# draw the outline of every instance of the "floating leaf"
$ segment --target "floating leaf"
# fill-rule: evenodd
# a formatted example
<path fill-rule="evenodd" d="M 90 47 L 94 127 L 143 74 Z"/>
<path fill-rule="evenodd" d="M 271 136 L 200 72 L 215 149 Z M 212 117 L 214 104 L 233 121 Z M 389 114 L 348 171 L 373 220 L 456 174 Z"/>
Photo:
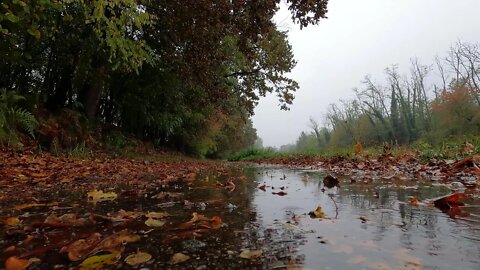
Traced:
<path fill-rule="evenodd" d="M 464 203 L 459 200 L 459 199 L 469 197 L 464 193 L 455 193 L 450 195 L 438 198 L 439 199 L 434 199 L 434 206 L 442 210 L 448 210 L 452 208 L 452 207 L 456 207 L 465 205 Z"/>
<path fill-rule="evenodd" d="M 134 254 L 132 254 L 130 255 L 125 258 L 125 262 L 131 266 L 135 266 L 148 262 L 152 257 L 153 256 L 148 253 L 144 252 L 138 252 Z"/>
<path fill-rule="evenodd" d="M 173 255 L 171 259 L 171 264 L 178 264 L 186 261 L 190 259 L 190 257 L 189 256 L 182 253 L 177 253 Z"/>
<path fill-rule="evenodd" d="M 410 201 L 410 204 L 413 206 L 418 206 L 418 199 L 416 197 L 412 197 Z"/>
<path fill-rule="evenodd" d="M 79 265 L 79 269 L 82 270 L 98 270 L 103 269 L 106 267 L 104 266 L 112 265 L 117 263 L 120 257 L 120 253 L 110 253 L 112 254 L 99 255 L 93 256 L 86 259 Z"/>
<path fill-rule="evenodd" d="M 145 222 L 146 225 L 150 227 L 160 227 L 164 226 L 166 222 L 165 222 L 161 220 L 150 218 L 148 218 Z"/>
<path fill-rule="evenodd" d="M 95 190 L 88 192 L 87 194 L 89 201 L 94 203 L 98 202 L 115 200 L 117 198 L 117 194 L 114 192 L 108 192 L 104 193 L 103 191 L 95 189 Z"/>
<path fill-rule="evenodd" d="M 319 206 L 313 211 L 309 212 L 310 217 L 313 218 L 324 218 L 325 216 L 325 214 L 320 206 Z"/>
<path fill-rule="evenodd" d="M 248 250 L 245 250 L 240 253 L 239 257 L 246 259 L 250 259 L 251 260 L 259 258 L 263 253 L 263 251 L 261 250 L 256 250 L 252 251 Z"/>

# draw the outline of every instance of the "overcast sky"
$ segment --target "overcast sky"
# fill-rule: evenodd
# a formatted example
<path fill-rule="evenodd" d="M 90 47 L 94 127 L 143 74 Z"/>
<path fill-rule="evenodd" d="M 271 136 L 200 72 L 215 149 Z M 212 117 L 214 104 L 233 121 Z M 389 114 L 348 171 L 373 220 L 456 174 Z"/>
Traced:
<path fill-rule="evenodd" d="M 385 68 L 398 63 L 402 72 L 408 71 L 411 58 L 416 57 L 424 64 L 433 64 L 436 54 L 442 56 L 457 41 L 480 43 L 480 0 L 330 0 L 329 6 L 328 19 L 324 20 L 317 26 L 310 26 L 301 30 L 291 23 L 289 15 L 286 10 L 281 10 L 276 17 L 277 23 L 282 30 L 289 30 L 289 40 L 293 47 L 295 58 L 298 62 L 290 77 L 299 82 L 300 87 L 290 111 L 280 111 L 276 97 L 272 94 L 261 100 L 253 118 L 253 122 L 258 134 L 263 140 L 264 146 L 279 146 L 290 143 L 294 143 L 301 131 L 308 130 L 308 120 L 310 116 L 321 122 L 329 104 L 334 103 L 341 99 L 353 98 L 352 88 L 359 86 L 365 75 L 370 74 L 380 82 Z"/>

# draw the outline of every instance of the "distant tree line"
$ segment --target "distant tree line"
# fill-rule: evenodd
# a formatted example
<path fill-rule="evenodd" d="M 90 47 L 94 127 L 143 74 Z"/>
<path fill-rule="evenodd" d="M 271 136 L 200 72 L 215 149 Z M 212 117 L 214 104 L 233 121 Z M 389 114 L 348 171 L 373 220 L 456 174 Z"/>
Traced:
<path fill-rule="evenodd" d="M 480 45 L 460 42 L 450 48 L 446 56 L 442 58 L 437 57 L 434 65 L 422 65 L 417 58 L 411 60 L 410 73 L 406 75 L 401 75 L 396 64 L 385 69 L 385 83 L 379 84 L 370 76 L 365 76 L 361 87 L 354 89 L 355 98 L 350 100 L 343 100 L 336 104 L 331 104 L 325 115 L 325 126 L 320 126 L 316 120 L 310 119 L 311 132 L 302 132 L 295 145 L 283 146 L 281 150 L 306 152 L 314 152 L 327 147 L 334 147 L 351 146 L 357 142 L 363 145 L 380 145 L 384 143 L 397 144 L 409 144 L 421 139 L 434 144 L 451 137 L 467 135 L 480 135 Z"/>
<path fill-rule="evenodd" d="M 273 17 L 279 8 L 280 0 L 223 0 L 219 1 L 141 0 L 34 0 L 30 1 L 6 0 L 0 4 L 0 88 L 25 96 L 40 109 L 53 113 L 65 112 L 66 109 L 83 114 L 90 122 L 94 120 L 140 138 L 152 140 L 159 145 L 169 146 L 200 155 L 218 155 L 254 144 L 257 135 L 249 119 L 260 97 L 272 92 L 277 95 L 282 109 L 287 109 L 299 84 L 285 76 L 296 64 L 285 32 L 277 30 Z M 326 16 L 328 0 L 303 1 L 286 0 L 293 21 L 303 27 L 317 23 Z"/>

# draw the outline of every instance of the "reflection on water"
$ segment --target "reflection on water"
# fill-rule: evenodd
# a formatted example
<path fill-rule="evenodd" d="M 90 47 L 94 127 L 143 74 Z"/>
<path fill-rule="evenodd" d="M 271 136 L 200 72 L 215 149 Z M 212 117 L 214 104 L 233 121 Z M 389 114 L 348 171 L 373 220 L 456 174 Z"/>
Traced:
<path fill-rule="evenodd" d="M 135 233 L 142 235 L 142 241 L 127 245 L 124 254 L 131 254 L 138 249 L 153 254 L 154 261 L 146 265 L 147 269 L 183 268 L 194 269 L 400 269 L 480 269 L 480 234 L 479 201 L 472 201 L 464 210 L 471 213 L 467 220 L 453 219 L 435 208 L 424 205 L 414 207 L 409 204 L 411 196 L 423 200 L 448 194 L 450 190 L 446 186 L 402 180 L 368 183 L 358 182 L 352 183 L 347 179 L 341 179 L 340 188 L 324 189 L 322 180 L 325 175 L 321 172 L 283 169 L 271 167 L 250 167 L 243 171 L 246 177 L 233 173 L 220 175 L 216 173 L 192 183 L 174 182 L 165 186 L 120 186 L 115 189 L 120 195 L 118 200 L 85 206 L 84 192 L 58 191 L 45 192 L 43 200 L 60 202 L 60 208 L 39 210 L 35 213 L 23 214 L 23 222 L 27 224 L 36 219 L 42 220 L 48 215 L 54 213 L 58 215 L 74 211 L 79 217 L 89 217 L 90 213 L 106 215 L 121 209 L 128 211 L 168 211 L 171 215 L 164 228 L 151 230 L 140 219 L 123 225 Z M 196 239 L 186 238 L 174 241 L 165 241 L 172 233 L 172 229 L 190 219 L 194 211 L 209 217 L 216 215 L 221 217 L 226 226 L 206 233 Z M 65 256 L 53 251 L 42 257 L 41 269 L 53 269 L 54 264 L 79 265 L 70 263 Z M 117 225 L 109 226 L 99 225 L 64 232 L 66 236 L 84 231 L 99 232 L 105 235 L 123 229 Z M 12 201 L 11 205 L 4 205 L 0 211 L 0 220 L 20 214 L 11 207 L 24 202 Z M 261 259 L 250 261 L 239 257 L 240 252 L 246 249 L 263 251 Z M 181 252 L 190 256 L 190 260 L 178 266 L 172 266 L 169 261 L 173 254 Z M 0 238 L 0 246 L 2 250 L 21 241 L 25 235 Z M 174 192 L 185 195 L 168 199 L 167 204 L 153 197 L 160 192 Z M 217 187 L 217 181 L 224 182 L 232 178 L 237 186 L 233 192 Z M 314 210 L 320 205 L 327 216 L 323 219 L 311 219 L 307 213 Z M 0 265 L 7 258 L 0 252 Z M 113 268 L 128 267 L 120 263 Z M 5 230 L 0 228 L 0 234 L 6 236 Z"/>
<path fill-rule="evenodd" d="M 341 187 L 330 190 L 323 190 L 322 180 L 324 175 L 318 172 L 282 170 L 269 168 L 256 176 L 257 183 L 277 188 L 284 186 L 287 193 L 284 197 L 276 196 L 267 188 L 266 192 L 256 191 L 254 204 L 262 224 L 267 227 L 272 226 L 279 222 L 293 222 L 292 216 L 297 223 L 296 228 L 304 232 L 305 237 L 301 242 L 296 253 L 300 256 L 305 267 L 315 269 L 480 269 L 480 219 L 472 215 L 471 221 L 453 220 L 437 209 L 427 206 L 414 207 L 409 204 L 410 198 L 414 196 L 421 200 L 449 194 L 450 190 L 443 186 L 433 186 L 429 183 L 421 183 L 414 181 L 397 180 L 372 184 L 352 183 L 347 179 L 341 182 Z M 326 213 L 327 219 L 311 219 L 306 213 L 313 210 L 320 205 Z M 279 180 L 284 174 L 287 180 Z M 473 207 L 466 211 L 478 211 Z"/>

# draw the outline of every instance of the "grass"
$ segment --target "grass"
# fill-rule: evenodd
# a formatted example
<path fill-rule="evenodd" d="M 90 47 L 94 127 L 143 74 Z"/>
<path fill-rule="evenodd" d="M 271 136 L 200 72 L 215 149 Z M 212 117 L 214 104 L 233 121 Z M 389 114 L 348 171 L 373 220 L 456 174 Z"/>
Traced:
<path fill-rule="evenodd" d="M 425 162 L 431 159 L 448 159 L 457 160 L 480 153 L 480 136 L 460 136 L 448 138 L 441 143 L 433 145 L 423 140 L 419 140 L 409 145 L 401 145 L 393 146 L 390 153 L 396 157 L 408 154 L 416 156 L 420 160 Z M 353 145 L 350 147 L 344 147 L 326 148 L 318 151 L 292 152 L 279 152 L 272 149 L 266 149 L 250 148 L 242 150 L 230 156 L 229 161 L 241 161 L 256 160 L 278 158 L 285 158 L 314 157 L 331 158 L 335 156 L 343 156 L 349 158 L 356 157 Z M 362 156 L 376 157 L 384 153 L 383 146 L 370 146 L 362 149 Z M 466 151 L 465 141 L 474 146 L 473 151 Z"/>

